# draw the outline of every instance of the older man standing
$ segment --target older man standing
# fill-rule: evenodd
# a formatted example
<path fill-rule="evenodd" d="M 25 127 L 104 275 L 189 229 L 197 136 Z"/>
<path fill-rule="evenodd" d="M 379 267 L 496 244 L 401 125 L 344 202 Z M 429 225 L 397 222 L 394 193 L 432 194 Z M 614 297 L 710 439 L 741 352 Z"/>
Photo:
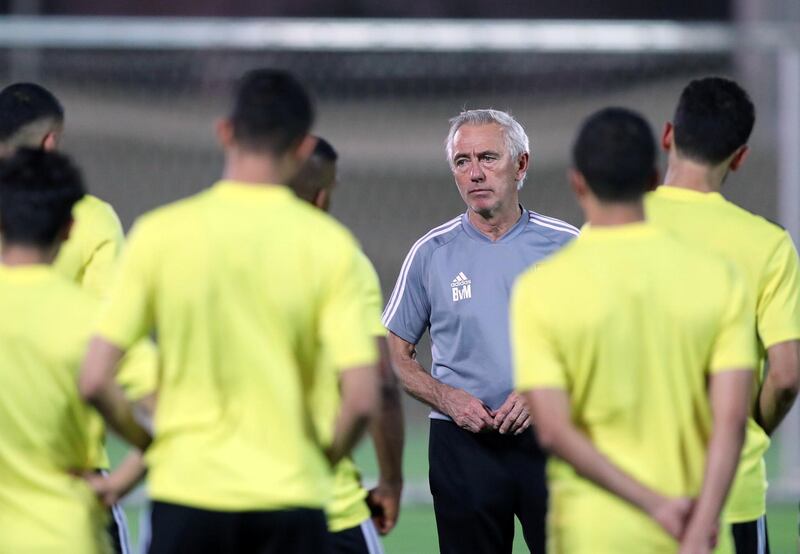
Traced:
<path fill-rule="evenodd" d="M 432 407 L 429 446 L 430 477 L 441 553 L 511 553 L 515 514 L 520 520 L 528 547 L 535 553 L 544 552 L 544 524 L 547 501 L 544 473 L 545 457 L 529 431 L 529 414 L 523 400 L 513 391 L 508 332 L 508 301 L 512 283 L 523 270 L 556 251 L 578 234 L 578 229 L 562 221 L 522 208 L 517 197 L 529 165 L 528 139 L 521 125 L 505 112 L 487 109 L 466 111 L 452 119 L 446 146 L 447 156 L 460 194 L 467 206 L 466 212 L 426 233 L 410 249 L 384 313 L 392 359 L 405 389 L 413 396 Z M 427 328 L 431 335 L 433 362 L 430 374 L 416 359 L 416 345 Z"/>

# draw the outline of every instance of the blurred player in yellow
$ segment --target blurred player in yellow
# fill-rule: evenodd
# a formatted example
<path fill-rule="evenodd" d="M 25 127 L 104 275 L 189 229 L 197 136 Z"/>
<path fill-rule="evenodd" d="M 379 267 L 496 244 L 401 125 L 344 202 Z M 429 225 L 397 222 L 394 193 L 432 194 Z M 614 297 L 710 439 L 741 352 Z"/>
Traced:
<path fill-rule="evenodd" d="M 123 245 L 124 235 L 118 216 L 109 204 L 90 194 L 86 194 L 75 206 L 73 215 L 75 222 L 73 231 L 57 257 L 54 267 L 57 271 L 80 285 L 97 296 L 101 296 L 108 287 L 117 256 Z M 14 83 L 0 91 L 0 157 L 11 155 L 17 147 L 41 148 L 48 151 L 57 149 L 63 133 L 64 121 L 64 110 L 58 99 L 49 91 L 40 85 L 32 83 Z"/>
<path fill-rule="evenodd" d="M 752 399 L 746 439 L 737 474 L 725 512 L 725 520 L 732 524 L 737 554 L 763 554 L 769 552 L 766 521 L 766 472 L 763 456 L 769 445 L 769 438 L 793 404 L 800 384 L 800 273 L 797 254 L 791 238 L 783 228 L 726 200 L 719 192 L 729 172 L 739 169 L 748 154 L 747 142 L 754 124 L 755 109 L 746 92 L 734 82 L 725 78 L 711 77 L 692 81 L 682 92 L 672 121 L 665 126 L 661 145 L 669 153 L 669 164 L 664 184 L 646 198 L 647 216 L 655 224 L 732 261 L 744 278 L 747 292 L 746 307 L 756 317 L 751 340 L 757 341 L 759 358 L 755 393 Z M 770 368 L 764 376 L 764 361 Z"/>
<path fill-rule="evenodd" d="M 693 554 L 711 552 L 720 513 L 733 476 L 744 437 L 755 349 L 751 339 L 752 315 L 746 308 L 743 282 L 730 264 L 684 243 L 644 220 L 643 194 L 656 184 L 656 147 L 649 125 L 636 112 L 610 107 L 587 118 L 574 143 L 570 182 L 589 224 L 580 237 L 550 259 L 528 270 L 516 283 L 511 308 L 512 337 L 518 390 L 525 392 L 539 439 L 554 455 L 547 470 L 551 494 L 548 546 L 550 554 L 609 553 L 674 553 Z M 729 552 L 730 535 L 720 533 L 720 551 Z"/>
<path fill-rule="evenodd" d="M 133 445 L 147 449 L 152 432 L 135 419 L 131 405 L 113 380 L 114 365 L 134 342 L 153 331 L 158 337 L 160 361 L 152 447 L 147 452 L 149 494 L 153 500 L 150 553 L 324 553 L 328 540 L 324 508 L 332 487 L 331 465 L 348 454 L 366 427 L 377 400 L 376 350 L 373 338 L 366 329 L 355 264 L 360 251 L 349 233 L 331 218 L 298 199 L 285 186 L 311 152 L 315 141 L 308 134 L 314 116 L 311 101 L 302 86 L 287 72 L 256 69 L 244 75 L 237 87 L 230 115 L 218 123 L 217 134 L 225 154 L 224 178 L 206 191 L 146 214 L 134 227 L 107 310 L 90 345 L 80 382 L 81 393 L 99 409 L 108 423 Z M 311 391 L 321 374 L 323 353 L 338 372 L 342 401 L 331 445 L 325 449 L 312 423 Z"/>
<path fill-rule="evenodd" d="M 90 194 L 85 194 L 73 207 L 73 224 L 69 237 L 61 248 L 53 266 L 57 272 L 76 283 L 97 298 L 103 298 L 109 288 L 116 262 L 124 241 L 122 226 L 116 213 L 109 204 Z M 14 83 L 0 91 L 0 158 L 10 155 L 19 147 L 39 148 L 46 151 L 58 149 L 64 129 L 64 111 L 60 101 L 49 91 L 36 83 Z M 135 384 L 153 382 L 157 361 L 154 346 L 148 339 L 135 346 L 120 366 L 120 378 L 129 391 L 143 386 Z M 110 506 L 109 532 L 116 554 L 128 554 L 130 550 L 127 525 L 124 510 L 115 503 Z M 109 468 L 109 460 L 105 448 L 105 430 L 101 419 L 94 414 L 89 423 L 96 438 L 93 456 L 95 470 L 104 475 Z"/>
<path fill-rule="evenodd" d="M 368 329 L 376 337 L 380 358 L 382 400 L 381 409 L 370 428 L 380 473 L 377 486 L 368 493 L 361 485 L 359 471 L 348 456 L 335 467 L 333 498 L 326 508 L 334 554 L 378 554 L 383 552 L 376 530 L 382 535 L 389 534 L 397 520 L 402 487 L 403 416 L 398 384 L 390 364 L 386 339 L 386 330 L 380 319 L 383 302 L 378 276 L 369 259 L 362 253 L 358 258 L 356 267 L 362 288 L 361 296 L 365 305 Z M 327 140 L 318 137 L 314 151 L 290 185 L 298 197 L 327 212 L 337 179 L 337 152 Z M 338 387 L 332 371 L 329 383 L 323 383 L 317 388 L 314 415 L 324 433 L 330 434 L 338 406 Z"/>
<path fill-rule="evenodd" d="M 16 554 L 54 552 L 107 553 L 112 548 L 105 530 L 106 514 L 85 482 L 70 471 L 95 469 L 96 437 L 90 432 L 89 421 L 92 410 L 81 401 L 77 386 L 79 368 L 96 319 L 97 301 L 51 267 L 61 245 L 70 232 L 72 207 L 85 193 L 79 172 L 64 155 L 23 148 L 0 166 L 0 229 L 3 239 L 0 269 L 0 308 L 5 317 L 0 318 L 0 338 L 3 354 L 0 360 L 0 516 L 0 552 Z"/>

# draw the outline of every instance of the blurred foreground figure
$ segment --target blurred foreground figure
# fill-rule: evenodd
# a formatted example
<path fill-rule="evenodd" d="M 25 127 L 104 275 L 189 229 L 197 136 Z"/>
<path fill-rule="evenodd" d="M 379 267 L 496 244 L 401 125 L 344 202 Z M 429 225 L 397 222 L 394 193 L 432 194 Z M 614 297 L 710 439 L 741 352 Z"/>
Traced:
<path fill-rule="evenodd" d="M 641 553 L 671 553 L 694 554 L 711 552 L 719 530 L 719 516 L 734 475 L 745 432 L 748 399 L 756 353 L 752 337 L 753 315 L 746 307 L 744 282 L 731 264 L 678 239 L 644 220 L 643 195 L 657 183 L 655 142 L 650 127 L 638 114 L 621 108 L 607 108 L 586 119 L 574 144 L 570 183 L 589 224 L 578 239 L 550 259 L 526 272 L 516 284 L 510 307 L 517 389 L 526 394 L 540 443 L 554 454 L 548 474 L 551 491 L 548 550 L 552 554 Z M 729 530 L 719 533 L 720 552 L 731 552 Z"/>
<path fill-rule="evenodd" d="M 800 273 L 797 253 L 790 236 L 784 229 L 729 202 L 720 193 L 728 173 L 740 169 L 749 152 L 747 144 L 755 119 L 754 107 L 746 92 L 734 82 L 724 78 L 710 77 L 693 81 L 682 92 L 672 122 L 666 124 L 661 141 L 670 158 L 664 184 L 646 198 L 647 217 L 657 225 L 730 260 L 741 272 L 746 284 L 746 307 L 756 318 L 751 339 L 757 342 L 758 354 L 755 393 L 751 401 L 746 440 L 724 518 L 732 525 L 737 554 L 765 554 L 769 552 L 766 519 L 766 469 L 763 457 L 770 444 L 769 437 L 792 407 L 800 385 Z"/>
<path fill-rule="evenodd" d="M 398 385 L 389 360 L 385 329 L 379 319 L 383 303 L 380 284 L 376 271 L 367 256 L 362 253 L 356 267 L 362 287 L 361 296 L 365 311 L 365 322 L 370 332 L 375 336 L 380 356 L 381 390 L 381 408 L 369 430 L 379 467 L 379 478 L 377 486 L 369 492 L 362 487 L 358 470 L 349 456 L 336 465 L 333 498 L 326 507 L 333 554 L 379 554 L 383 552 L 378 534 L 387 535 L 397 523 L 402 489 L 403 415 Z M 325 211 L 329 209 L 332 195 L 337 184 L 337 152 L 324 138 L 318 138 L 314 151 L 290 185 L 298 196 Z M 323 433 L 329 435 L 338 406 L 339 388 L 332 371 L 328 382 L 321 381 L 315 393 L 314 414 Z"/>
<path fill-rule="evenodd" d="M 96 469 L 97 438 L 90 425 L 93 410 L 82 402 L 76 385 L 80 366 L 98 310 L 97 301 L 51 267 L 61 245 L 70 233 L 73 207 L 86 193 L 78 170 L 62 155 L 24 148 L 0 165 L 0 232 L 3 238 L 0 269 L 0 308 L 5 316 L 0 321 L 0 343 L 3 353 L 0 359 L 0 512 L 0 553 L 76 552 L 95 554 L 112 552 L 106 529 L 106 513 L 78 473 Z"/>
<path fill-rule="evenodd" d="M 324 509 L 332 487 L 331 465 L 349 453 L 365 429 L 378 400 L 374 339 L 365 328 L 359 284 L 353 269 L 360 251 L 347 231 L 328 216 L 299 200 L 285 186 L 314 148 L 314 140 L 308 134 L 314 116 L 311 101 L 302 86 L 285 71 L 257 70 L 247 73 L 238 84 L 230 115 L 218 123 L 217 134 L 226 156 L 223 180 L 204 192 L 146 214 L 134 226 L 109 303 L 87 355 L 80 382 L 82 394 L 100 410 L 108 423 L 133 445 L 147 450 L 149 493 L 153 500 L 150 553 L 325 553 L 328 541 Z M 157 335 L 161 360 L 153 435 L 135 418 L 130 405 L 113 380 L 113 367 L 127 348 L 152 331 Z M 333 437 L 325 450 L 312 424 L 310 393 L 323 370 L 323 354 L 339 374 L 342 402 Z"/>

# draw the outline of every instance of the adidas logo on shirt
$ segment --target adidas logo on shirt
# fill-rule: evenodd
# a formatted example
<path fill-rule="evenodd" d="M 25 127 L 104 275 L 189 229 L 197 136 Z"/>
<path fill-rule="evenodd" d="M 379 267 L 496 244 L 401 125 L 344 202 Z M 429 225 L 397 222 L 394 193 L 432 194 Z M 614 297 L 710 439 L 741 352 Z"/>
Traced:
<path fill-rule="evenodd" d="M 462 300 L 471 298 L 471 281 L 463 272 L 459 272 L 459 274 L 455 277 L 451 283 L 453 302 L 457 302 Z"/>

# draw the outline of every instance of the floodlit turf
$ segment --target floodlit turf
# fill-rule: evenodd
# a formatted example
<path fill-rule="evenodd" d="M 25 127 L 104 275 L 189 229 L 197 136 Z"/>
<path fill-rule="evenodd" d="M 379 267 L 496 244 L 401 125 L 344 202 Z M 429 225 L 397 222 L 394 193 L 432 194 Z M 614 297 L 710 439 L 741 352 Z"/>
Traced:
<path fill-rule="evenodd" d="M 404 506 L 398 527 L 384 541 L 386 554 L 434 554 L 438 551 L 434 516 L 431 506 L 427 505 Z M 769 507 L 768 516 L 771 551 L 775 554 L 800 554 L 797 544 L 798 528 L 798 510 L 796 505 L 777 504 Z M 415 428 L 408 430 L 404 461 L 405 473 L 407 481 L 427 482 L 427 428 Z M 370 446 L 362 444 L 355 457 L 367 478 L 376 474 L 376 466 Z M 136 541 L 138 536 L 139 508 L 128 508 L 127 512 L 132 536 Z M 109 452 L 113 460 L 120 460 L 125 449 L 115 440 L 110 440 L 109 445 Z M 519 527 L 517 526 L 514 545 L 514 554 L 527 552 Z"/>
<path fill-rule="evenodd" d="M 434 554 L 438 552 L 434 516 L 431 506 L 414 506 L 403 508 L 399 524 L 392 534 L 384 539 L 384 547 L 387 554 Z M 774 554 L 793 554 L 798 551 L 796 543 L 798 514 L 796 506 L 786 505 L 772 505 L 768 512 L 771 550 Z M 127 510 L 132 537 L 138 537 L 138 509 Z M 521 535 L 521 530 L 517 524 L 513 553 L 520 554 L 528 552 Z"/>

